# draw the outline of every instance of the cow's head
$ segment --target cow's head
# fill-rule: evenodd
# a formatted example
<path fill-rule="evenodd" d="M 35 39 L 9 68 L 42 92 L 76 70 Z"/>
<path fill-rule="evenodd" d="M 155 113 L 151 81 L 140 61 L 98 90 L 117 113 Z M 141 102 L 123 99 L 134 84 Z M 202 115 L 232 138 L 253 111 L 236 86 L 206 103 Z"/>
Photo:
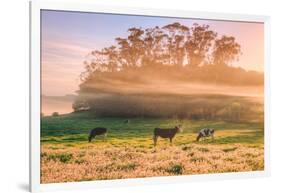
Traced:
<path fill-rule="evenodd" d="M 177 126 L 174 127 L 177 129 L 177 132 L 183 132 L 183 130 L 182 125 L 179 125 Z"/>

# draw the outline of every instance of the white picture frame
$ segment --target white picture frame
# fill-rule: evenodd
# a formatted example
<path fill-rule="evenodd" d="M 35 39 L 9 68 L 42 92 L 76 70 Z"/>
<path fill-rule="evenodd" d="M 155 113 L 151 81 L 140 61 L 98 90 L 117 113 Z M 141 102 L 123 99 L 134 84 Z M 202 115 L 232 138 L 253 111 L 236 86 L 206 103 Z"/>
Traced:
<path fill-rule="evenodd" d="M 270 102 L 270 76 L 269 72 L 270 64 L 270 19 L 268 16 L 248 15 L 217 13 L 198 12 L 179 10 L 173 10 L 151 9 L 132 7 L 103 6 L 94 4 L 80 3 L 44 1 L 32 1 L 30 4 L 30 105 L 30 188 L 31 192 L 37 192 L 55 190 L 69 190 L 87 188 L 95 188 L 131 186 L 153 184 L 178 183 L 207 180 L 215 180 L 269 176 L 270 174 L 270 118 L 269 114 Z M 40 76 L 40 9 L 51 10 L 59 10 L 104 13 L 109 13 L 133 15 L 160 16 L 170 17 L 193 18 L 235 21 L 264 22 L 264 35 L 265 39 L 264 44 L 264 64 L 265 92 L 264 111 L 265 113 L 264 154 L 264 171 L 215 174 L 194 175 L 186 176 L 160 177 L 114 180 L 98 181 L 50 184 L 40 184 L 40 91 L 41 93 Z"/>

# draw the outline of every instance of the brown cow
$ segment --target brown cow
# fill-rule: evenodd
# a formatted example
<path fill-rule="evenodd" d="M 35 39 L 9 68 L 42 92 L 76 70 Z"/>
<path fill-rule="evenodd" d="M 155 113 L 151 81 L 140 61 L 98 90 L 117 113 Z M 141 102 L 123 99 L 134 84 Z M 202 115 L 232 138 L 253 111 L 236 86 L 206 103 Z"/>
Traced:
<path fill-rule="evenodd" d="M 172 141 L 176 134 L 182 131 L 181 126 L 180 124 L 179 126 L 175 126 L 175 128 L 164 129 L 162 128 L 155 128 L 154 131 L 153 142 L 154 140 L 154 146 L 156 146 L 157 140 L 159 136 L 163 138 L 169 138 L 171 144 L 172 142 Z"/>

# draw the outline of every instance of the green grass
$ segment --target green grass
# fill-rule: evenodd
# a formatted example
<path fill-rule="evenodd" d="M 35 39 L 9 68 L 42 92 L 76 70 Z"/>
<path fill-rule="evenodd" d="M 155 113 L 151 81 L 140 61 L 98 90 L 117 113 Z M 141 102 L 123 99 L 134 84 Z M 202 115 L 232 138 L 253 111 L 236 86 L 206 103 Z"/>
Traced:
<path fill-rule="evenodd" d="M 44 144 L 65 144 L 65 146 L 74 146 L 87 143 L 87 137 L 90 129 L 100 126 L 109 128 L 108 136 L 105 142 L 102 137 L 99 137 L 91 143 L 98 144 L 102 144 L 107 143 L 117 146 L 124 146 L 128 145 L 136 147 L 147 147 L 152 148 L 152 134 L 155 127 L 171 128 L 179 124 L 183 125 L 184 131 L 181 133 L 177 134 L 174 140 L 174 144 L 179 145 L 183 145 L 193 143 L 229 144 L 238 143 L 250 144 L 259 146 L 263 144 L 263 138 L 264 134 L 263 130 L 264 126 L 263 123 L 239 123 L 219 121 L 193 120 L 183 120 L 179 122 L 177 119 L 145 118 L 131 118 L 129 124 L 125 124 L 124 122 L 127 118 L 96 118 L 93 114 L 86 112 L 81 112 L 64 115 L 43 117 L 41 121 L 41 142 Z M 204 127 L 210 127 L 215 129 L 215 140 L 208 139 L 200 142 L 195 142 L 198 131 Z M 160 139 L 158 143 L 165 144 L 169 144 L 167 140 Z"/>

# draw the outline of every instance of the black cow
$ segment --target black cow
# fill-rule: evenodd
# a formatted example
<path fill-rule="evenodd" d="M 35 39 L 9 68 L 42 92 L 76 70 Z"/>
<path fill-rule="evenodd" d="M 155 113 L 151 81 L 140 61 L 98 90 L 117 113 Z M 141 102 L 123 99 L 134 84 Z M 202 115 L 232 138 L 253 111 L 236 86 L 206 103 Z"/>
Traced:
<path fill-rule="evenodd" d="M 180 124 L 179 126 L 175 126 L 175 128 L 164 129 L 162 128 L 155 128 L 154 131 L 153 142 L 154 140 L 154 146 L 156 146 L 157 140 L 159 136 L 163 138 L 169 138 L 170 142 L 171 143 L 172 143 L 172 139 L 174 138 L 177 133 L 182 131 Z"/>
<path fill-rule="evenodd" d="M 204 138 L 211 136 L 213 141 L 214 139 L 214 134 L 215 130 L 211 128 L 204 128 L 200 130 L 196 139 L 197 142 L 198 140 L 199 142 L 200 138 L 206 139 Z"/>
<path fill-rule="evenodd" d="M 89 142 L 91 142 L 93 138 L 94 138 L 98 135 L 103 135 L 104 137 L 105 138 L 107 134 L 107 128 L 99 127 L 95 127 L 97 128 L 92 129 L 89 134 L 88 139 Z"/>

